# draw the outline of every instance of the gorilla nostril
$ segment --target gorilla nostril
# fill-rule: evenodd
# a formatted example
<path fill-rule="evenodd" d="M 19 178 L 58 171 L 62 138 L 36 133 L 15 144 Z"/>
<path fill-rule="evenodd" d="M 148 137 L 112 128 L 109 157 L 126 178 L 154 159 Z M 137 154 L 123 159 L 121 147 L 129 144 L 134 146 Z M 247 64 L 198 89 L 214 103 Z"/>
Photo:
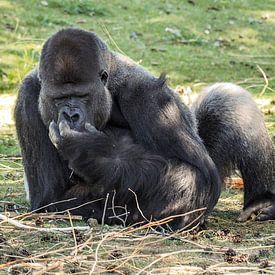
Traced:
<path fill-rule="evenodd" d="M 72 122 L 76 122 L 80 119 L 80 115 L 77 113 L 76 113 L 72 115 L 71 118 Z"/>
<path fill-rule="evenodd" d="M 71 120 L 70 116 L 67 112 L 63 111 L 62 114 L 65 119 L 65 120 L 70 121 Z"/>

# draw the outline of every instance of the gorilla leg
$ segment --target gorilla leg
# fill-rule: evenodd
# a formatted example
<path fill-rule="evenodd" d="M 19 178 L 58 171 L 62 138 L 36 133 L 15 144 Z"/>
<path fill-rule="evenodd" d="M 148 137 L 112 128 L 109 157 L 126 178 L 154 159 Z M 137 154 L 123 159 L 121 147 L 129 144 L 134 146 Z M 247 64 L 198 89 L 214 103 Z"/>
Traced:
<path fill-rule="evenodd" d="M 244 207 L 245 211 L 243 215 L 240 219 L 245 221 L 254 212 L 258 213 L 257 220 L 271 219 L 275 219 L 275 171 L 274 148 L 268 134 L 261 111 L 257 107 L 249 93 L 238 86 L 232 84 L 218 83 L 206 89 L 199 97 L 193 106 L 193 110 L 197 118 L 199 134 L 203 140 L 223 179 L 227 175 L 235 168 L 240 171 L 244 181 Z"/>
<path fill-rule="evenodd" d="M 25 181 L 30 192 L 29 196 L 31 204 L 31 209 L 34 210 L 60 199 L 62 194 L 63 194 L 65 185 L 69 182 L 69 170 L 61 160 L 56 150 L 48 138 L 48 132 L 41 120 L 38 108 L 38 100 L 40 88 L 40 84 L 37 76 L 37 72 L 33 71 L 30 75 L 26 77 L 22 84 L 20 89 L 15 111 L 16 127 L 18 137 L 22 152 L 25 174 Z M 50 210 L 55 210 L 54 206 L 47 209 Z"/>

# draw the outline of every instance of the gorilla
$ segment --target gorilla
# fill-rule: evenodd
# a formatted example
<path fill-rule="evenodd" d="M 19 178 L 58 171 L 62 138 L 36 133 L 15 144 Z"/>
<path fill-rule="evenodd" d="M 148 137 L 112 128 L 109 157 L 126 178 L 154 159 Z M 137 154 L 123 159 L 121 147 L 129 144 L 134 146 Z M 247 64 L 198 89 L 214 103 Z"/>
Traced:
<path fill-rule="evenodd" d="M 103 223 L 125 225 L 160 220 L 166 221 L 168 226 L 174 230 L 186 228 L 203 223 L 218 201 L 223 180 L 234 169 L 239 169 L 244 181 L 244 210 L 239 219 L 243 221 L 249 219 L 254 212 L 257 216 L 257 220 L 275 219 L 275 189 L 274 148 L 266 130 L 262 114 L 253 101 L 249 93 L 238 86 L 226 83 L 215 84 L 203 91 L 191 110 L 185 106 L 175 92 L 168 87 L 164 74 L 157 78 L 129 58 L 109 50 L 104 42 L 94 33 L 78 29 L 69 28 L 61 30 L 49 38 L 43 47 L 38 68 L 34 69 L 22 82 L 15 110 L 16 128 L 22 154 L 26 183 L 32 210 L 41 211 L 64 211 L 68 209 L 74 214 L 79 214 L 86 218 L 92 217 Z"/>

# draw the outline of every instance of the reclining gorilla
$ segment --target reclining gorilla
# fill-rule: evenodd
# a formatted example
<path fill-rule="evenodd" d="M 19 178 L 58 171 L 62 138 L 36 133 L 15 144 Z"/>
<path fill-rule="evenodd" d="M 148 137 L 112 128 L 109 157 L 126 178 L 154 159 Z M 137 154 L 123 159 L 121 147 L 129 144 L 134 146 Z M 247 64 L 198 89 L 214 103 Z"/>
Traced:
<path fill-rule="evenodd" d="M 104 43 L 93 33 L 75 29 L 66 29 L 58 32 L 48 39 L 43 48 L 38 69 L 31 72 L 22 83 L 15 111 L 17 132 L 22 151 L 24 167 L 32 210 L 62 211 L 70 208 L 73 213 L 95 218 L 101 222 L 112 224 L 131 224 L 148 220 L 162 219 L 172 215 L 177 217 L 169 224 L 173 229 L 177 229 L 203 222 L 215 205 L 220 195 L 221 183 L 233 168 L 239 169 L 245 182 L 244 199 L 244 211 L 240 219 L 245 221 L 255 212 L 258 220 L 275 219 L 275 185 L 274 148 L 266 130 L 262 115 L 248 93 L 241 88 L 232 84 L 216 84 L 204 91 L 190 111 L 167 85 L 164 76 L 157 78 L 125 56 L 109 51 Z M 191 211 L 188 215 L 180 215 Z"/>

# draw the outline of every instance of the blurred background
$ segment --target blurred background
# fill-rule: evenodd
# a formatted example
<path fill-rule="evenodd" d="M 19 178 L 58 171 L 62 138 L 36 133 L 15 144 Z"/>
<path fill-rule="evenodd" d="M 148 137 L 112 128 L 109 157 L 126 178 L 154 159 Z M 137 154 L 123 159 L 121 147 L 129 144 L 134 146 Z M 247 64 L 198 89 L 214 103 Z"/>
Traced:
<path fill-rule="evenodd" d="M 44 41 L 51 35 L 58 30 L 65 27 L 76 27 L 95 32 L 104 39 L 111 49 L 129 56 L 152 72 L 157 75 L 164 71 L 168 74 L 171 86 L 183 94 L 198 91 L 208 83 L 226 81 L 237 83 L 252 92 L 267 115 L 268 125 L 272 132 L 274 128 L 274 110 L 272 100 L 275 96 L 275 5 L 273 0 L 260 1 L 256 0 L 211 1 L 185 0 L 134 1 L 108 0 L 95 1 L 51 0 L 17 0 L 11 1 L 0 0 L 0 95 L 16 95 L 19 83 L 28 72 L 37 65 L 40 51 Z M 1 105 L 8 106 L 14 99 L 3 97 L 1 99 Z M 10 117 L 6 117 L 6 123 L 12 122 Z M 7 116 L 2 109 L 0 117 Z"/>
<path fill-rule="evenodd" d="M 107 44 L 111 50 L 119 52 L 128 56 L 157 76 L 164 72 L 168 75 L 170 85 L 179 93 L 186 104 L 190 105 L 200 90 L 208 84 L 225 81 L 239 84 L 251 92 L 265 116 L 266 124 L 273 141 L 275 140 L 275 8 L 273 0 L 260 1 L 256 0 L 207 0 L 203 1 L 193 0 L 151 0 L 147 1 L 135 0 L 127 2 L 120 0 L 81 0 L 77 1 L 69 0 L 0 0 L 0 154 L 1 158 L 18 157 L 18 172 L 9 174 L 7 167 L 11 166 L 4 161 L 0 175 L 0 182 L 5 183 L 3 187 L 6 191 L 7 177 L 22 183 L 22 172 L 20 152 L 16 139 L 13 115 L 13 111 L 19 86 L 23 78 L 38 64 L 41 49 L 46 39 L 61 28 L 74 27 L 96 32 Z"/>

